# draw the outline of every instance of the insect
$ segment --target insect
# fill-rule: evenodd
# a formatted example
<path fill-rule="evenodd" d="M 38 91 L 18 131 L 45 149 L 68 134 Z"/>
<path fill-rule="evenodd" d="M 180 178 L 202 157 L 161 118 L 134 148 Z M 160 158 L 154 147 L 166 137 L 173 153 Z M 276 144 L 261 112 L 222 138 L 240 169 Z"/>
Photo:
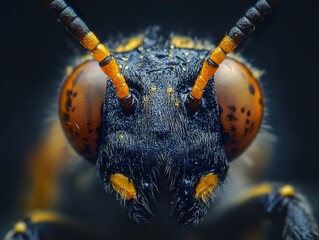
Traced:
<path fill-rule="evenodd" d="M 249 69 L 240 59 L 226 58 L 227 54 L 248 34 L 269 10 L 270 1 L 259 1 L 236 25 L 212 52 L 186 47 L 187 42 L 180 38 L 171 39 L 175 44 L 172 49 L 151 30 L 142 37 L 131 40 L 129 50 L 111 54 L 95 36 L 63 1 L 50 1 L 50 6 L 58 14 L 59 18 L 93 55 L 100 65 L 91 60 L 84 62 L 71 73 L 61 91 L 60 104 L 60 118 L 67 137 L 78 152 L 98 167 L 100 177 L 106 188 L 117 194 L 128 216 L 139 224 L 151 221 L 156 211 L 157 179 L 161 176 L 167 176 L 173 214 L 181 225 L 199 224 L 208 208 L 208 202 L 214 190 L 223 184 L 228 171 L 228 163 L 243 152 L 258 132 L 263 117 L 263 97 L 258 83 Z M 249 199 L 254 203 L 259 202 L 268 207 L 274 205 L 272 214 L 282 207 L 293 206 L 290 215 L 296 213 L 294 207 L 303 212 L 300 217 L 292 216 L 286 227 L 285 236 L 299 237 L 301 231 L 293 232 L 295 219 L 306 226 L 306 236 L 315 238 L 315 226 L 310 222 L 311 217 L 303 206 L 291 186 L 276 186 L 265 185 L 254 190 Z M 23 223 L 16 225 L 13 234 L 30 234 Z M 31 217 L 30 224 L 35 224 L 35 220 Z M 106 81 L 105 72 L 111 81 Z M 242 86 L 241 92 L 237 95 Z"/>

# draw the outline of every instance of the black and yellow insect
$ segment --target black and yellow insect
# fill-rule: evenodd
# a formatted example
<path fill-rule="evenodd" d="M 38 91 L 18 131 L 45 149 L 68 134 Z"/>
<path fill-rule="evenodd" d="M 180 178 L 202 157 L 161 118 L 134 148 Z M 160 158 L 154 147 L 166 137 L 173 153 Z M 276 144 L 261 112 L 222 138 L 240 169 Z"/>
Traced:
<path fill-rule="evenodd" d="M 210 199 L 226 179 L 230 162 L 242 153 L 254 139 L 262 123 L 264 108 L 263 95 L 257 79 L 258 72 L 252 68 L 240 57 L 230 54 L 234 49 L 270 11 L 275 1 L 259 0 L 254 7 L 251 7 L 214 49 L 210 52 L 202 42 L 179 36 L 161 37 L 156 27 L 152 28 L 120 45 L 112 51 L 108 50 L 63 0 L 44 1 L 54 11 L 58 18 L 92 55 L 94 59 L 87 59 L 72 70 L 61 88 L 59 104 L 59 115 L 66 137 L 77 152 L 97 167 L 100 178 L 107 190 L 115 192 L 128 216 L 137 223 L 147 223 L 156 218 L 156 200 L 159 194 L 159 185 L 165 180 L 167 181 L 170 204 L 172 214 L 181 225 L 197 225 L 204 218 L 209 206 Z M 254 189 L 238 201 L 235 209 L 231 209 L 231 213 L 226 212 L 215 227 L 222 222 L 227 223 L 236 231 L 241 232 L 240 224 L 234 222 L 242 217 L 249 220 L 263 216 L 272 218 L 277 215 L 286 219 L 283 237 L 295 239 L 317 239 L 317 229 L 307 205 L 291 185 L 277 185 L 265 184 Z M 50 228 L 50 223 L 72 228 L 67 230 L 47 231 L 56 234 L 78 234 L 77 228 L 58 215 L 50 213 L 37 213 L 16 224 L 11 232 L 7 235 L 8 239 L 22 238 L 38 239 L 37 234 L 46 235 L 45 229 Z M 34 194 L 31 203 L 41 207 L 41 202 L 47 202 Z M 39 189 L 47 190 L 45 183 L 39 182 Z M 64 147 L 59 145 L 57 154 L 71 155 L 59 151 Z M 225 238 L 229 235 L 236 233 L 224 233 Z M 54 125 L 54 132 L 60 125 Z M 228 216 L 236 213 L 232 219 Z M 44 198 L 51 194 L 44 193 Z M 46 223 L 42 230 L 41 223 Z M 219 237 L 217 229 L 214 233 Z"/>

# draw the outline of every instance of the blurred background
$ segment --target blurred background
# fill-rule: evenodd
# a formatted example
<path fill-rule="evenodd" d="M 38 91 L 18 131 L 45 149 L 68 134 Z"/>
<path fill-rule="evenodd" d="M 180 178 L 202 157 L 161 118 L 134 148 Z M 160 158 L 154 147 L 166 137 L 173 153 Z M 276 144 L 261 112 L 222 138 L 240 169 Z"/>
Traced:
<path fill-rule="evenodd" d="M 274 156 L 265 179 L 296 184 L 308 197 L 315 210 L 318 219 L 319 161 L 319 87 L 318 80 L 319 58 L 319 22 L 316 15 L 318 7 L 316 1 L 282 1 L 274 11 L 238 49 L 247 60 L 257 67 L 267 72 L 262 79 L 266 97 L 269 99 L 267 106 L 269 113 L 267 121 L 272 128 L 271 132 L 278 137 Z M 0 97 L 1 120 L 0 159 L 0 227 L 16 220 L 19 188 L 26 153 L 34 143 L 45 125 L 43 123 L 55 107 L 58 89 L 67 65 L 72 62 L 72 56 L 86 53 L 79 44 L 69 36 L 65 30 L 38 0 L 0 0 L 1 35 L 0 39 L 2 48 L 1 64 Z M 217 44 L 222 37 L 255 1 L 251 0 L 209 0 L 184 1 L 180 0 L 134 0 L 99 1 L 69 0 L 69 2 L 101 39 L 106 39 L 111 35 L 129 35 L 152 25 L 160 25 L 165 32 L 172 32 L 207 38 Z"/>

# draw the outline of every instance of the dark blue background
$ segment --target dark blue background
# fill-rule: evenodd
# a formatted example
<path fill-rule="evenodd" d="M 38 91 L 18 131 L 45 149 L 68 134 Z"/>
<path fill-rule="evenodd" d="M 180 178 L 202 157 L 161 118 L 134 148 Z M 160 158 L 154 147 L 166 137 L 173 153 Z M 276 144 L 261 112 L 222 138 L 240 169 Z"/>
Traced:
<path fill-rule="evenodd" d="M 270 100 L 268 106 L 270 113 L 269 121 L 274 133 L 279 139 L 274 160 L 267 179 L 284 182 L 291 182 L 304 187 L 312 202 L 318 202 L 319 178 L 319 99 L 318 73 L 319 67 L 319 22 L 317 17 L 315 1 L 287 1 L 283 0 L 270 16 L 262 23 L 247 41 L 237 49 L 258 67 L 267 71 L 264 79 L 266 94 Z M 44 119 L 56 103 L 53 101 L 66 65 L 70 63 L 73 55 L 84 52 L 80 45 L 74 40 L 69 35 L 38 0 L 27 1 L 0 0 L 1 35 L 1 83 L 0 106 L 1 111 L 0 170 L 0 224 L 13 221 L 17 202 L 19 181 L 23 168 L 23 159 L 26 152 L 34 142 L 41 131 Z M 148 26 L 158 24 L 166 31 L 171 31 L 203 37 L 210 37 L 216 44 L 254 0 L 233 1 L 229 0 L 217 1 L 148 0 L 132 1 L 128 0 L 106 1 L 73 1 L 69 2 L 94 31 L 103 39 L 118 33 L 129 34 Z"/>

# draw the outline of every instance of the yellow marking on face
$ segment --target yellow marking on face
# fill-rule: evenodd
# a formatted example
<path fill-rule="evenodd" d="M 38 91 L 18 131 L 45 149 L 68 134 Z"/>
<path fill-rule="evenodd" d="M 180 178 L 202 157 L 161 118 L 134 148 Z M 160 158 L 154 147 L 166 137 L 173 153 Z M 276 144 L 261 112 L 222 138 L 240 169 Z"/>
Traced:
<path fill-rule="evenodd" d="M 113 188 L 123 199 L 128 200 L 135 199 L 137 198 L 136 193 L 135 187 L 132 181 L 122 174 L 116 173 L 117 174 L 112 174 L 110 177 L 110 181 Z"/>
<path fill-rule="evenodd" d="M 127 52 L 137 48 L 142 45 L 144 38 L 144 36 L 142 35 L 137 35 L 139 36 L 135 36 L 129 39 L 123 44 L 121 44 L 114 49 L 114 52 L 118 53 Z"/>
<path fill-rule="evenodd" d="M 209 50 L 213 48 L 213 47 L 209 42 L 201 41 L 194 41 L 192 38 L 184 36 L 173 36 L 170 43 L 171 45 L 177 48 L 193 49 L 198 50 L 205 50 L 203 49 Z"/>
<path fill-rule="evenodd" d="M 172 45 L 178 48 L 193 48 L 195 47 L 195 43 L 192 39 L 188 37 L 176 36 L 177 37 L 172 37 L 171 42 Z"/>
<path fill-rule="evenodd" d="M 167 89 L 167 93 L 171 94 L 172 92 L 173 94 L 173 88 L 172 87 L 168 87 Z"/>
<path fill-rule="evenodd" d="M 148 96 L 144 96 L 143 99 L 144 102 L 148 102 L 150 100 Z"/>
<path fill-rule="evenodd" d="M 119 136 L 120 139 L 124 139 L 124 134 L 122 133 L 120 133 Z"/>
<path fill-rule="evenodd" d="M 279 190 L 280 195 L 284 197 L 289 197 L 294 196 L 296 192 L 295 191 L 294 187 L 290 185 L 286 185 L 282 187 Z"/>
<path fill-rule="evenodd" d="M 174 46 L 171 46 L 171 48 L 169 52 L 168 57 L 171 58 L 173 57 L 173 52 Z"/>
<path fill-rule="evenodd" d="M 14 225 L 13 230 L 15 233 L 26 233 L 27 229 L 27 227 L 26 223 L 25 223 L 21 221 L 22 222 L 18 222 Z"/>
<path fill-rule="evenodd" d="M 260 196 L 265 195 L 271 192 L 273 188 L 272 187 L 272 186 L 268 184 L 264 184 L 253 188 L 247 193 L 239 199 L 239 202 L 244 202 L 249 200 Z"/>
<path fill-rule="evenodd" d="M 175 101 L 175 106 L 178 107 L 180 106 L 180 101 L 178 100 Z"/>
<path fill-rule="evenodd" d="M 195 189 L 195 197 L 200 199 L 204 202 L 207 202 L 213 191 L 217 186 L 218 184 L 218 175 L 210 173 L 211 174 L 207 174 L 205 177 L 201 178 Z"/>
<path fill-rule="evenodd" d="M 151 89 L 152 92 L 156 92 L 157 88 L 156 86 L 152 86 Z"/>

